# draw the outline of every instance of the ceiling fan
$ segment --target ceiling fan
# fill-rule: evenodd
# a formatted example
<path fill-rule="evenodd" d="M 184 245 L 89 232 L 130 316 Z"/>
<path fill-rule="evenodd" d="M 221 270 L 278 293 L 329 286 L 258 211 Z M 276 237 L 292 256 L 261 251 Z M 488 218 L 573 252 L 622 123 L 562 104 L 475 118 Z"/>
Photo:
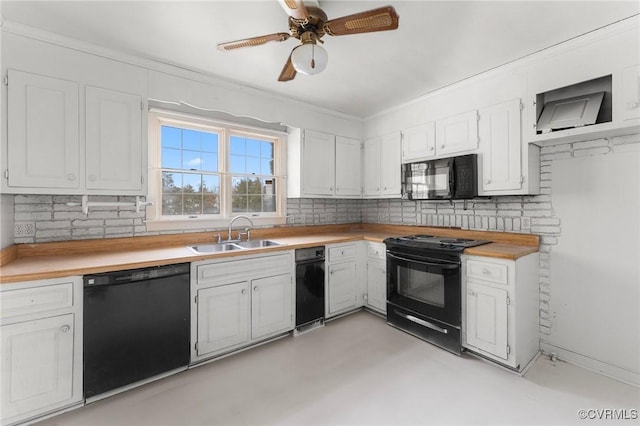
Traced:
<path fill-rule="evenodd" d="M 398 29 L 398 16 L 393 6 L 387 6 L 329 20 L 323 10 L 319 7 L 310 5 L 306 6 L 302 0 L 278 0 L 288 14 L 289 33 L 282 32 L 228 42 L 218 43 L 218 48 L 226 51 L 246 47 L 258 46 L 271 42 L 282 42 L 292 37 L 300 40 L 301 44 L 293 49 L 278 79 L 280 81 L 288 81 L 293 80 L 298 72 L 309 75 L 321 72 L 326 66 L 328 57 L 325 49 L 317 43 L 324 43 L 321 39 L 325 34 L 337 36 Z"/>

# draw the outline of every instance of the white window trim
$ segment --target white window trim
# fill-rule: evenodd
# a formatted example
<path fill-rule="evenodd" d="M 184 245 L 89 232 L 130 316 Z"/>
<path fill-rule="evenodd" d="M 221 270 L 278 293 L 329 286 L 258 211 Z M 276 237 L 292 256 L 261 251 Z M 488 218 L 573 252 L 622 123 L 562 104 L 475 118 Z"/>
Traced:
<path fill-rule="evenodd" d="M 259 227 L 286 224 L 286 179 L 285 175 L 286 167 L 286 135 L 266 129 L 253 128 L 233 123 L 219 121 L 193 115 L 171 111 L 156 109 L 150 109 L 148 119 L 148 169 L 148 194 L 147 199 L 153 203 L 146 210 L 146 231 L 203 230 L 226 228 L 233 217 L 241 214 L 250 216 L 255 226 Z M 162 124 L 185 126 L 192 128 L 209 131 L 213 129 L 220 131 L 220 140 L 219 153 L 221 164 L 221 170 L 226 170 L 227 155 L 226 148 L 227 130 L 248 134 L 257 134 L 271 137 L 275 139 L 274 150 L 275 157 L 274 168 L 274 175 L 277 181 L 276 191 L 277 195 L 275 213 L 237 213 L 221 211 L 220 215 L 214 215 L 190 217 L 180 216 L 174 217 L 162 216 L 162 208 L 161 193 L 162 187 L 160 133 L 160 128 Z M 231 173 L 220 173 L 220 186 L 230 187 Z M 231 192 L 221 190 L 221 195 L 224 199 L 221 206 L 231 206 Z"/>

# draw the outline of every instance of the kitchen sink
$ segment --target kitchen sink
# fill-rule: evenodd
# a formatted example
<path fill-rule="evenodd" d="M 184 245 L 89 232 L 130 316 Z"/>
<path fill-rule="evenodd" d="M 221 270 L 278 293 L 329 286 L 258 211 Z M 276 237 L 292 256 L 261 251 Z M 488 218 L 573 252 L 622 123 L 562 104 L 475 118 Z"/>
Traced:
<path fill-rule="evenodd" d="M 188 248 L 197 254 L 223 252 L 237 250 L 242 250 L 243 248 L 233 243 L 221 243 L 219 244 L 205 244 L 192 246 L 188 246 Z"/>
<path fill-rule="evenodd" d="M 236 243 L 235 244 L 240 246 L 243 248 L 260 248 L 264 247 L 279 246 L 284 244 L 275 241 L 269 240 L 251 240 L 249 241 L 244 241 Z"/>
<path fill-rule="evenodd" d="M 226 242 L 215 244 L 206 244 L 190 246 L 186 246 L 197 254 L 214 253 L 238 250 L 260 248 L 284 245 L 281 243 L 270 240 L 249 240 L 251 241 L 233 242 Z"/>

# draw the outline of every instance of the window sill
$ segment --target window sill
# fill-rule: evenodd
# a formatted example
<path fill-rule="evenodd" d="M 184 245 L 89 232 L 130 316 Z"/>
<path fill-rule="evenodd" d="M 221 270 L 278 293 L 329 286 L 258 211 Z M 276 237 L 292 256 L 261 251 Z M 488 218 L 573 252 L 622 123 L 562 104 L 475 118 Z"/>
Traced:
<path fill-rule="evenodd" d="M 199 230 L 206 231 L 224 229 L 228 228 L 230 222 L 233 217 L 228 218 L 212 219 L 208 218 L 178 219 L 150 220 L 145 221 L 147 232 L 164 231 L 195 231 Z M 255 228 L 264 227 L 287 224 L 287 218 L 284 216 L 256 217 L 250 216 Z M 242 225 L 247 225 L 249 222 L 238 220 L 238 227 Z M 237 226 L 234 223 L 234 228 Z"/>

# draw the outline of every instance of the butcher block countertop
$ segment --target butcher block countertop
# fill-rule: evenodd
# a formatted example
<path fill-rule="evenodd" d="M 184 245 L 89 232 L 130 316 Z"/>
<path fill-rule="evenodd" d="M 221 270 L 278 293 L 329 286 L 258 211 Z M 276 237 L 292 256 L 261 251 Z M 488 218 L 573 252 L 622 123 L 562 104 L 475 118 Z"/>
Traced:
<path fill-rule="evenodd" d="M 335 225 L 254 229 L 251 234 L 253 239 L 270 239 L 284 244 L 279 246 L 206 254 L 196 254 L 186 247 L 190 245 L 214 243 L 213 233 L 201 233 L 74 241 L 14 245 L 0 251 L 0 283 L 8 283 L 138 268 L 262 253 L 362 240 L 381 242 L 387 237 L 416 234 L 425 234 L 452 237 L 480 239 L 494 241 L 489 244 L 466 249 L 464 254 L 510 259 L 515 259 L 538 251 L 539 237 L 534 235 L 483 231 L 470 231 L 453 228 L 445 228 L 366 224 Z"/>

